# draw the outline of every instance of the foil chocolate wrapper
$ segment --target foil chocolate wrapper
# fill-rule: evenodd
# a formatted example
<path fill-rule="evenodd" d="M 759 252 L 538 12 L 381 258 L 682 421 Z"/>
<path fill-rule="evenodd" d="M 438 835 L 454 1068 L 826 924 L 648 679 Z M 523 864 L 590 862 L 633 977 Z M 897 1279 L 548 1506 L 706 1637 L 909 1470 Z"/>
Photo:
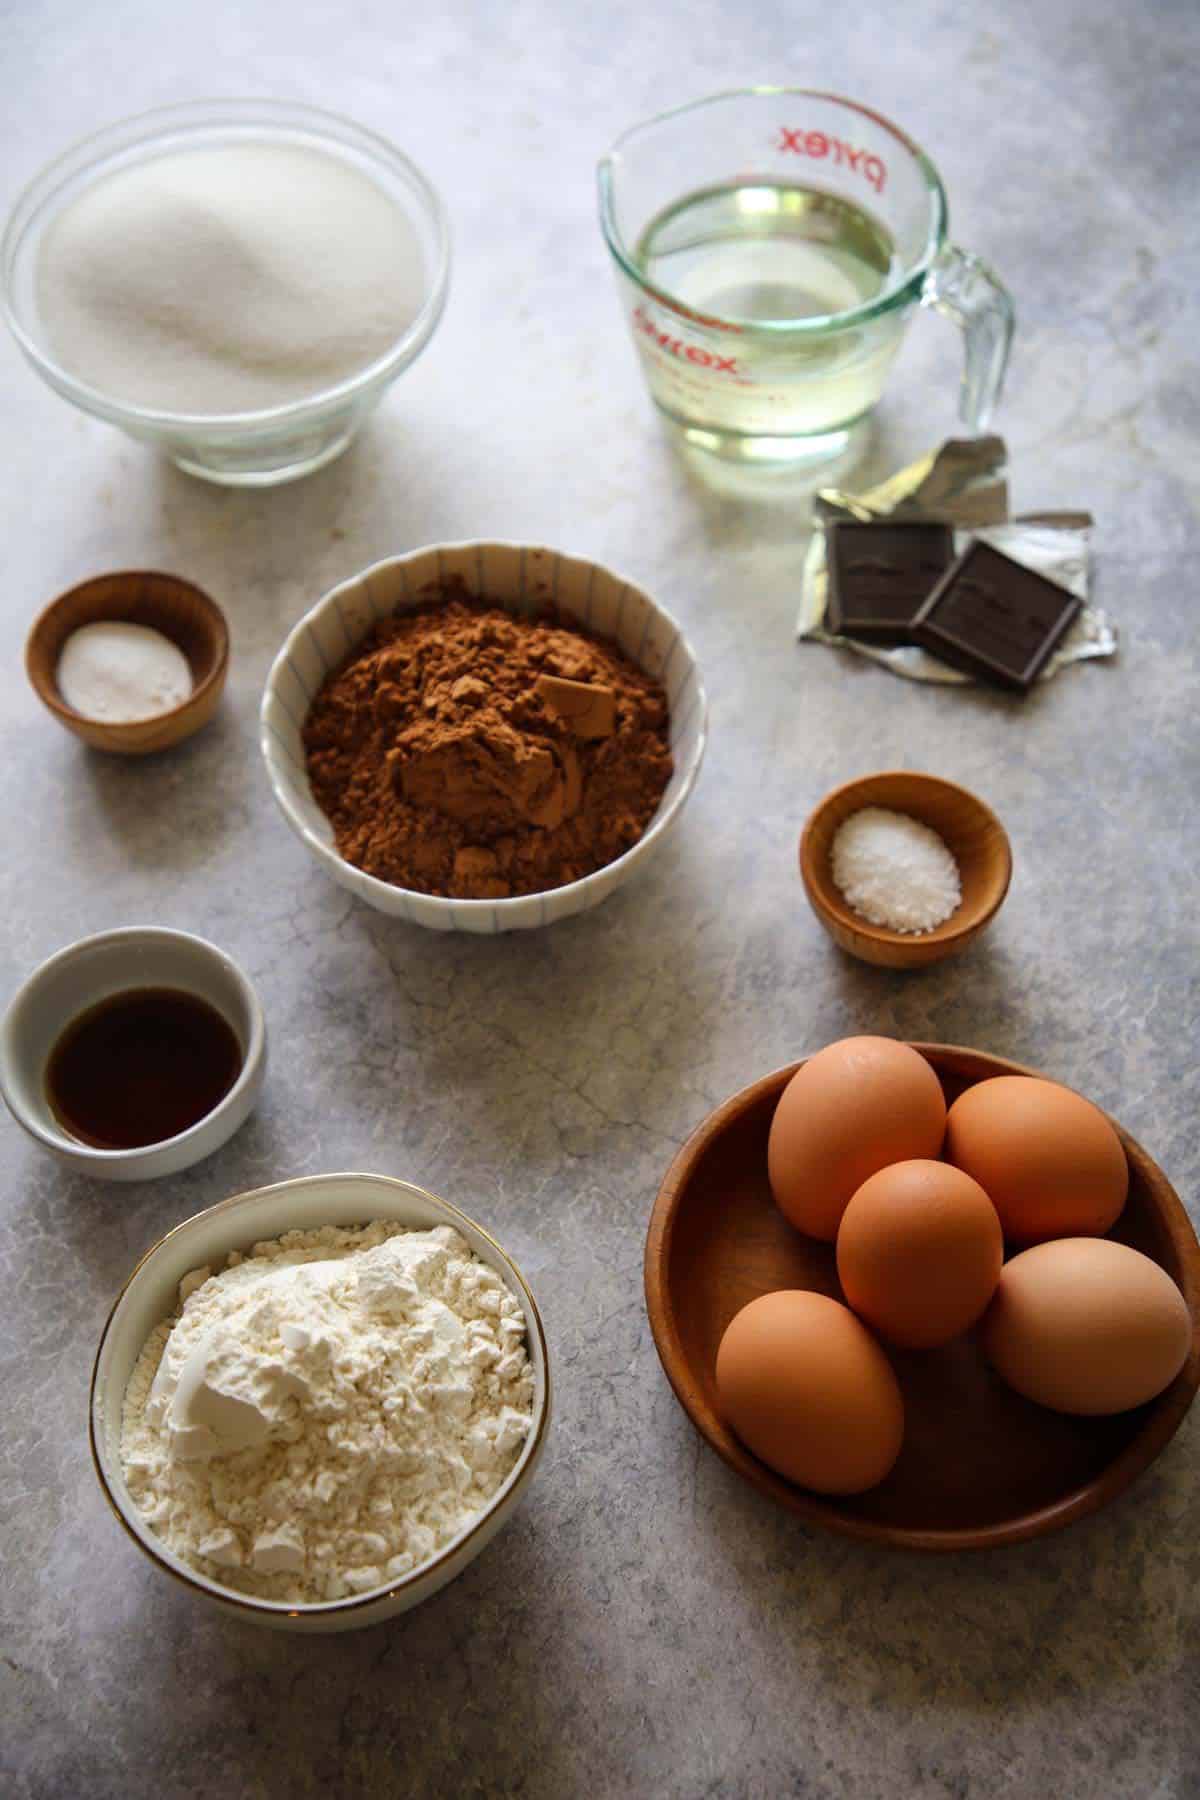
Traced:
<path fill-rule="evenodd" d="M 1089 600 L 1091 514 L 1056 510 L 1009 517 L 1006 446 L 1000 437 L 988 436 L 975 439 L 952 439 L 861 495 L 837 489 L 821 489 L 814 502 L 814 529 L 803 572 L 798 639 L 846 647 L 912 680 L 948 685 L 973 685 L 975 677 L 947 666 L 917 646 L 882 647 L 829 632 L 824 626 L 827 599 L 826 526 L 841 519 L 868 521 L 885 518 L 944 521 L 954 529 L 956 553 L 977 537 L 1078 596 L 1084 602 L 1080 613 L 1038 678 L 1045 682 L 1069 663 L 1116 654 L 1119 639 L 1115 623 Z"/>

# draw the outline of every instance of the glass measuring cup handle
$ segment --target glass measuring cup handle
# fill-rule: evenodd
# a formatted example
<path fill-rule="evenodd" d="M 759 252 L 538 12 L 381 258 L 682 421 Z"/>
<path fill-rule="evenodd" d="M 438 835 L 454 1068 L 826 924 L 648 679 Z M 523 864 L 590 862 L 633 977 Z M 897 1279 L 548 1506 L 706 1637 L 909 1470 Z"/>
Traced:
<path fill-rule="evenodd" d="M 1015 311 L 1011 296 L 986 264 L 977 256 L 948 244 L 927 273 L 920 301 L 954 322 L 964 332 L 964 364 L 959 403 L 960 419 L 973 436 L 985 431 L 1001 391 L 1015 323 Z"/>

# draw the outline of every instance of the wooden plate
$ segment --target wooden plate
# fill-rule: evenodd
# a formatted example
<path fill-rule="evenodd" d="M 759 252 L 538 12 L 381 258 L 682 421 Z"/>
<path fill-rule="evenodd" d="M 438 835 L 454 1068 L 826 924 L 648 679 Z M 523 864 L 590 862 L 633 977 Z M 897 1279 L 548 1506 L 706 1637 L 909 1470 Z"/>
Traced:
<path fill-rule="evenodd" d="M 892 1547 L 939 1551 L 998 1547 L 1046 1534 L 1102 1507 L 1144 1470 L 1176 1432 L 1200 1383 L 1200 1245 L 1176 1193 L 1145 1151 L 1115 1123 L 1131 1167 L 1130 1198 L 1111 1235 L 1150 1256 L 1172 1276 L 1188 1303 L 1194 1322 L 1192 1349 L 1185 1367 L 1169 1388 L 1146 1406 L 1108 1418 L 1074 1418 L 1052 1412 L 1022 1398 L 990 1372 L 969 1335 L 933 1352 L 888 1351 L 905 1394 L 906 1436 L 899 1460 L 885 1482 L 863 1495 L 832 1499 L 795 1487 L 759 1461 L 728 1429 L 718 1411 L 714 1374 L 717 1347 L 730 1318 L 755 1296 L 783 1287 L 807 1288 L 841 1299 L 832 1245 L 805 1237 L 789 1226 L 772 1201 L 767 1179 L 766 1141 L 775 1104 L 798 1063 L 762 1078 L 712 1113 L 681 1148 L 664 1179 L 651 1217 L 645 1255 L 645 1300 L 658 1353 L 677 1397 L 701 1434 L 734 1470 L 809 1523 Z M 940 1076 L 949 1104 L 968 1085 L 995 1075 L 1039 1073 L 969 1049 L 916 1043 Z"/>

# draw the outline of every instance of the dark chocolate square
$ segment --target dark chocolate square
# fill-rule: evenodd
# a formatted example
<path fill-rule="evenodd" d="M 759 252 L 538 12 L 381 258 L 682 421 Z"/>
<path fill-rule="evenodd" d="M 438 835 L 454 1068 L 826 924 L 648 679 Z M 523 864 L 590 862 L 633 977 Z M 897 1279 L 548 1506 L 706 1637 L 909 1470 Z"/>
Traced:
<path fill-rule="evenodd" d="M 979 540 L 974 540 L 943 577 L 918 614 L 912 630 L 912 639 L 944 662 L 981 678 L 1026 693 L 1082 607 L 1082 602 L 1066 589 Z"/>
<path fill-rule="evenodd" d="M 828 594 L 825 624 L 831 631 L 870 643 L 892 645 L 911 642 L 911 622 L 955 556 L 951 527 L 937 522 L 839 521 L 827 527 Z"/>

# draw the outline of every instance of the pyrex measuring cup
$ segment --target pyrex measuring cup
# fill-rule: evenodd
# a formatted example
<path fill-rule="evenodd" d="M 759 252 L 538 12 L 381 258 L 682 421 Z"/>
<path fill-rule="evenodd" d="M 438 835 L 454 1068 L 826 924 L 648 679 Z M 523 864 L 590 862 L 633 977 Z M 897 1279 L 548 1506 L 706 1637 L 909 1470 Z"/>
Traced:
<path fill-rule="evenodd" d="M 691 445 L 743 462 L 791 466 L 840 457 L 880 397 L 890 365 L 917 306 L 929 306 L 958 323 L 966 341 L 959 414 L 970 434 L 984 430 L 1001 388 L 1014 324 L 1012 300 L 985 263 L 947 242 L 947 200 L 936 168 L 914 142 L 882 116 L 847 99 L 804 89 L 764 87 L 716 95 L 657 116 L 626 131 L 599 164 L 600 217 L 620 292 L 653 399 Z"/>

